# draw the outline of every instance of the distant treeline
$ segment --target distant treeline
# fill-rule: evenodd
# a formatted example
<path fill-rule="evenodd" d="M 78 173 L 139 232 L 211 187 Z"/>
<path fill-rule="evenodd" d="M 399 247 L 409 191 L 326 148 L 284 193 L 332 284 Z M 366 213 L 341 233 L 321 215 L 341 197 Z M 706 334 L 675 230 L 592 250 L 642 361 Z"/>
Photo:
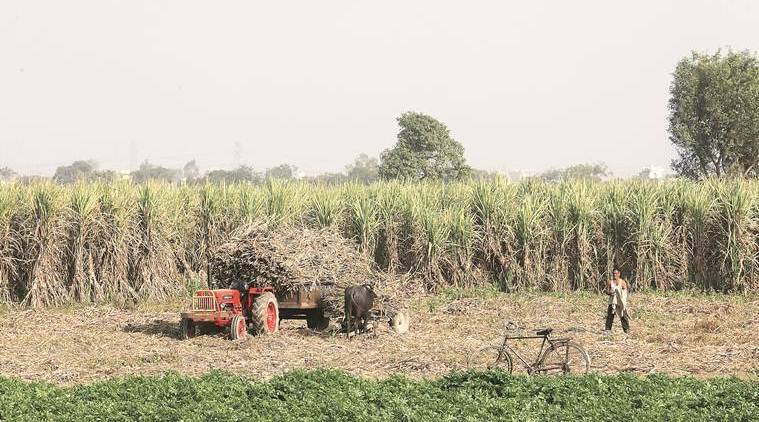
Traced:
<path fill-rule="evenodd" d="M 378 160 L 361 153 L 352 164 L 346 166 L 344 172 L 328 173 L 307 177 L 300 176 L 297 167 L 291 164 L 281 164 L 259 172 L 249 165 L 241 165 L 233 169 L 213 169 L 202 173 L 195 160 L 188 161 L 182 168 L 170 168 L 144 161 L 135 171 L 121 172 L 100 168 L 95 160 L 78 160 L 68 165 L 59 166 L 50 180 L 60 184 L 69 184 L 81 182 L 94 182 L 109 183 L 127 180 L 138 183 L 153 182 L 193 184 L 206 183 L 248 183 L 259 184 L 271 179 L 286 180 L 300 179 L 306 181 L 335 184 L 349 182 L 370 183 L 378 180 Z M 47 178 L 39 176 L 21 176 L 8 167 L 1 167 L 0 172 L 0 181 L 16 181 L 26 184 L 47 180 Z"/>
<path fill-rule="evenodd" d="M 297 166 L 285 163 L 260 171 L 248 165 L 242 165 L 233 169 L 214 169 L 202 172 L 194 160 L 188 162 L 181 168 L 168 168 L 145 161 L 133 172 L 120 172 L 100 168 L 95 160 L 78 160 L 69 165 L 59 166 L 51 178 L 36 176 L 22 176 L 7 167 L 0 168 L 0 182 L 17 182 L 23 184 L 31 184 L 48 180 L 60 184 L 70 184 L 82 182 L 110 183 L 129 180 L 136 183 L 155 182 L 183 184 L 225 183 L 230 184 L 241 183 L 262 184 L 271 179 L 286 181 L 296 180 L 313 183 L 335 185 L 347 183 L 371 184 L 380 180 L 378 159 L 361 154 L 350 164 L 345 166 L 344 171 L 336 172 L 327 172 L 313 176 L 302 176 Z M 493 171 L 470 169 L 464 179 L 472 180 L 491 179 L 503 177 L 515 180 L 534 178 L 545 181 L 580 180 L 599 181 L 612 178 L 612 173 L 604 163 L 584 163 L 569 166 L 565 168 L 554 168 L 532 175 L 517 171 L 500 173 Z M 635 178 L 646 180 L 671 177 L 662 170 L 654 168 L 645 168 Z"/>

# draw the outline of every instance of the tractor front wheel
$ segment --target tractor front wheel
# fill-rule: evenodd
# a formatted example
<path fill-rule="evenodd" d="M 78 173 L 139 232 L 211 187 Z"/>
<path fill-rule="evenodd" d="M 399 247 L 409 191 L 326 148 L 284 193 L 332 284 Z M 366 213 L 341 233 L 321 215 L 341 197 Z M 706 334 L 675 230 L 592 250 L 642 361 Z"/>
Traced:
<path fill-rule="evenodd" d="M 278 303 L 273 293 L 269 292 L 265 292 L 254 299 L 251 311 L 251 321 L 254 333 L 257 335 L 264 334 L 272 334 L 278 331 L 279 325 L 279 312 Z"/>
<path fill-rule="evenodd" d="M 232 340 L 243 339 L 247 337 L 247 325 L 245 319 L 242 315 L 237 315 L 233 317 L 230 326 L 230 336 Z"/>

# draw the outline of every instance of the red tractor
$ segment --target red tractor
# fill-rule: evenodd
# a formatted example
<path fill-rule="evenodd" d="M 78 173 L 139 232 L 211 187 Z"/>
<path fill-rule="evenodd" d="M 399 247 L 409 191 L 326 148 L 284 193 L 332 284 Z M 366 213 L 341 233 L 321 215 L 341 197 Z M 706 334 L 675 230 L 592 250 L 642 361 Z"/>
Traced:
<path fill-rule="evenodd" d="M 251 286 L 245 290 L 228 289 L 198 290 L 192 298 L 191 309 L 181 313 L 180 336 L 183 339 L 191 338 L 198 334 L 209 332 L 216 332 L 230 327 L 230 337 L 234 340 L 246 337 L 249 330 L 256 334 L 271 334 L 278 331 L 280 319 L 306 319 L 308 327 L 319 330 L 327 328 L 330 320 L 325 317 L 320 302 L 321 294 L 319 289 L 301 289 L 276 296 L 272 287 L 257 288 Z"/>

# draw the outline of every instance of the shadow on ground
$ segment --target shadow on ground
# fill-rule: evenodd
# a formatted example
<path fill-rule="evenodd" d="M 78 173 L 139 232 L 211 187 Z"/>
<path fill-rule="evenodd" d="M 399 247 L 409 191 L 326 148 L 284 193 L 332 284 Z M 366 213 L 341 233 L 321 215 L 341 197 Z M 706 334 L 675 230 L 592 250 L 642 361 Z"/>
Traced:
<path fill-rule="evenodd" d="M 176 322 L 162 319 L 156 319 L 145 323 L 127 323 L 122 329 L 123 332 L 130 333 L 140 333 L 152 336 L 161 337 L 167 337 L 179 339 L 179 327 Z"/>

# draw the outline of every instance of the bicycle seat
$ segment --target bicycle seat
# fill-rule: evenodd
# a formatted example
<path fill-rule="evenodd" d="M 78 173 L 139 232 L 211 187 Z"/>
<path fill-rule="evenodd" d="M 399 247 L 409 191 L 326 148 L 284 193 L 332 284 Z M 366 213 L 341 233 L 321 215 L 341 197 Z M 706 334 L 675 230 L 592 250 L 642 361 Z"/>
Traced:
<path fill-rule="evenodd" d="M 552 328 L 546 328 L 536 331 L 536 335 L 541 336 L 546 336 L 550 335 L 553 330 Z"/>

